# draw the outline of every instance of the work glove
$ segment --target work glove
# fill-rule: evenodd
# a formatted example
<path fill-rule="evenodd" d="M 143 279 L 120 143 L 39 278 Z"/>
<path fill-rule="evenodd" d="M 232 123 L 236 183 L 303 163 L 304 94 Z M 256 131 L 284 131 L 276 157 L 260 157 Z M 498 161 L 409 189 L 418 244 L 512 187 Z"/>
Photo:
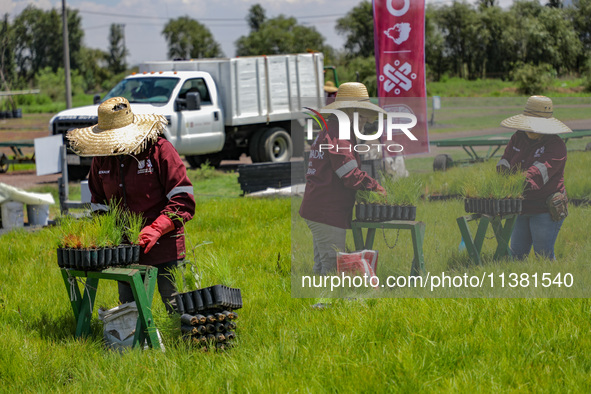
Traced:
<path fill-rule="evenodd" d="M 375 191 L 382 195 L 384 198 L 387 197 L 387 193 L 385 189 L 380 185 L 378 185 Z"/>
<path fill-rule="evenodd" d="M 144 252 L 147 254 L 157 242 L 160 237 L 165 234 L 173 230 L 174 226 L 173 221 L 169 217 L 164 215 L 160 215 L 152 224 L 143 228 L 140 233 L 139 240 L 139 244 L 141 247 L 145 247 Z"/>

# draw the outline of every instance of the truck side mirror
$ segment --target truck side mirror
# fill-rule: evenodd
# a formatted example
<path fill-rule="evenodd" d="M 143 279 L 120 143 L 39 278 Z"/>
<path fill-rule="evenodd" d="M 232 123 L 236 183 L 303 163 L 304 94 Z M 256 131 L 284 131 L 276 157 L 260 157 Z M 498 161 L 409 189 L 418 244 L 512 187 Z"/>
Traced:
<path fill-rule="evenodd" d="M 201 101 L 199 92 L 188 92 L 186 96 L 187 106 L 187 110 L 199 110 L 201 106 Z"/>
<path fill-rule="evenodd" d="M 101 100 L 100 94 L 95 94 L 93 98 L 93 103 L 95 104 L 99 104 Z"/>

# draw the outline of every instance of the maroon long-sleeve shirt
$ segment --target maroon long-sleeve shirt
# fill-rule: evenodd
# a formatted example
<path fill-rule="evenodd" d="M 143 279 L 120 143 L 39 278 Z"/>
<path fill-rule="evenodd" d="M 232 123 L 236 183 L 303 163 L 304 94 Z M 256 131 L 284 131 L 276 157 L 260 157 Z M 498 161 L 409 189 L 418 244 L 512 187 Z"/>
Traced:
<path fill-rule="evenodd" d="M 328 129 L 321 131 L 311 147 L 310 158 L 307 169 L 305 194 L 299 211 L 301 218 L 345 229 L 351 228 L 352 213 L 357 190 L 375 190 L 380 184 L 359 168 L 361 163 L 360 157 L 354 149 L 355 141 L 338 139 L 338 122 L 332 118 L 328 122 Z"/>
<path fill-rule="evenodd" d="M 121 156 L 95 157 L 92 162 L 89 178 L 89 188 L 91 192 L 91 206 L 93 211 L 108 210 L 110 203 L 115 202 L 120 204 L 129 211 L 142 214 L 145 220 L 145 225 L 149 225 L 162 213 L 170 216 L 175 226 L 174 230 L 162 236 L 148 254 L 140 253 L 140 264 L 155 265 L 184 258 L 185 254 L 184 223 L 193 217 L 195 210 L 195 201 L 193 195 L 193 187 L 187 176 L 186 169 L 173 145 L 164 138 L 160 138 L 135 157 Z"/>
<path fill-rule="evenodd" d="M 567 156 L 567 151 L 564 141 L 557 135 L 544 135 L 536 140 L 529 139 L 524 131 L 517 131 L 511 138 L 502 157 L 497 164 L 497 168 L 500 166 L 507 167 L 513 170 L 527 171 L 526 184 L 522 209 L 523 214 L 533 214 L 549 212 L 545 202 L 548 196 L 556 192 L 565 192 L 564 179 L 564 172 Z"/>

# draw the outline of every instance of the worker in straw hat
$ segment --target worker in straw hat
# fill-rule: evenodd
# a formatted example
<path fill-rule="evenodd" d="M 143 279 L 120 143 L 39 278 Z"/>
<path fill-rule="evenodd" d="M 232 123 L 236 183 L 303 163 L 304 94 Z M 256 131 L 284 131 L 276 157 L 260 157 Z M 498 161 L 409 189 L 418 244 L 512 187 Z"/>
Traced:
<path fill-rule="evenodd" d="M 71 148 L 80 156 L 94 156 L 88 180 L 91 193 L 91 207 L 94 212 L 106 211 L 115 204 L 126 210 L 143 215 L 145 226 L 141 231 L 139 244 L 143 248 L 139 263 L 158 267 L 158 286 L 161 297 L 169 312 L 173 311 L 170 303 L 176 290 L 170 272 L 185 256 L 184 223 L 193 217 L 195 209 L 192 184 L 187 176 L 185 167 L 173 145 L 161 136 L 168 122 L 162 115 L 137 115 L 133 113 L 128 100 L 122 97 L 117 97 L 106 100 L 98 108 L 98 125 L 72 130 L 67 135 Z M 119 298 L 122 303 L 131 302 L 134 298 L 130 287 L 127 283 L 119 282 Z"/>
<path fill-rule="evenodd" d="M 566 144 L 557 134 L 570 133 L 571 129 L 553 116 L 553 104 L 550 98 L 543 96 L 531 96 L 527 101 L 524 112 L 501 121 L 503 127 L 517 130 L 511 138 L 502 157 L 497 164 L 497 171 L 524 171 L 526 175 L 526 185 L 522 207 L 522 214 L 517 218 L 511 238 L 511 249 L 514 256 L 519 259 L 525 258 L 533 247 L 535 254 L 555 260 L 554 246 L 558 233 L 567 214 L 567 198 L 564 183 L 564 172 L 567 156 Z"/>
<path fill-rule="evenodd" d="M 336 251 L 345 251 L 346 230 L 351 228 L 352 213 L 357 190 L 368 190 L 377 191 L 385 195 L 385 190 L 376 180 L 360 169 L 361 161 L 355 149 L 355 134 L 351 131 L 351 140 L 339 140 L 339 122 L 335 116 L 329 116 L 327 120 L 327 127 L 322 129 L 311 146 L 309 163 L 307 169 L 305 193 L 299 212 L 306 222 L 312 233 L 314 249 L 314 273 L 324 275 L 328 274 L 336 269 Z M 358 130 L 363 130 L 365 123 L 376 118 L 378 114 L 386 111 L 370 102 L 366 86 L 360 83 L 344 83 L 339 86 L 335 101 L 325 106 L 319 112 L 328 114 L 327 110 L 339 110 L 347 114 L 353 129 L 354 118 L 358 119 Z"/>

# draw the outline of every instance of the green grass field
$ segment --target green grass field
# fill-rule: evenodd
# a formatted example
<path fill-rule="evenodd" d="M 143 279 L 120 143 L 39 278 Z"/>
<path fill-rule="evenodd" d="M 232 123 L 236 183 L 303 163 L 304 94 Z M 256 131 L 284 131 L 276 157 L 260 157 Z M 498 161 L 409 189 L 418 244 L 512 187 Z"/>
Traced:
<path fill-rule="evenodd" d="M 195 218 L 187 224 L 188 259 L 203 273 L 203 286 L 221 283 L 241 288 L 245 307 L 239 311 L 236 346 L 228 351 L 204 353 L 179 341 L 178 318 L 168 317 L 157 294 L 154 300 L 154 316 L 165 341 L 166 352 L 134 350 L 121 354 L 105 350 L 102 345 L 102 326 L 94 314 L 91 337 L 79 341 L 73 337 L 74 321 L 67 292 L 57 266 L 55 229 L 47 228 L 34 232 L 14 231 L 0 237 L 0 377 L 3 392 L 121 392 L 300 392 L 519 391 L 588 391 L 590 386 L 591 304 L 586 298 L 569 299 L 529 298 L 465 298 L 387 298 L 398 294 L 382 294 L 382 298 L 349 300 L 335 299 L 330 307 L 319 311 L 310 307 L 317 299 L 291 297 L 292 271 L 311 269 L 311 235 L 297 215 L 290 215 L 297 207 L 298 199 L 241 197 L 235 174 L 223 174 L 207 169 L 188 171 L 195 187 L 197 205 Z M 531 258 L 521 263 L 493 262 L 486 258 L 483 267 L 472 267 L 466 255 L 458 252 L 460 237 L 455 218 L 464 214 L 461 201 L 419 203 L 417 217 L 426 223 L 425 254 L 426 271 L 479 274 L 486 270 L 529 271 L 549 267 L 576 271 L 576 280 L 585 281 L 591 246 L 587 236 L 591 230 L 590 208 L 572 208 L 557 241 L 557 263 Z M 407 234 L 401 233 L 397 246 L 390 251 L 380 233 L 374 246 L 380 251 L 378 275 L 408 275 L 412 253 Z M 112 307 L 117 304 L 116 284 L 104 281 L 99 284 L 96 306 Z M 494 240 L 485 240 L 485 257 L 494 251 Z M 394 244 L 394 232 L 385 234 L 389 244 Z M 292 258 L 303 263 L 292 268 Z"/>

